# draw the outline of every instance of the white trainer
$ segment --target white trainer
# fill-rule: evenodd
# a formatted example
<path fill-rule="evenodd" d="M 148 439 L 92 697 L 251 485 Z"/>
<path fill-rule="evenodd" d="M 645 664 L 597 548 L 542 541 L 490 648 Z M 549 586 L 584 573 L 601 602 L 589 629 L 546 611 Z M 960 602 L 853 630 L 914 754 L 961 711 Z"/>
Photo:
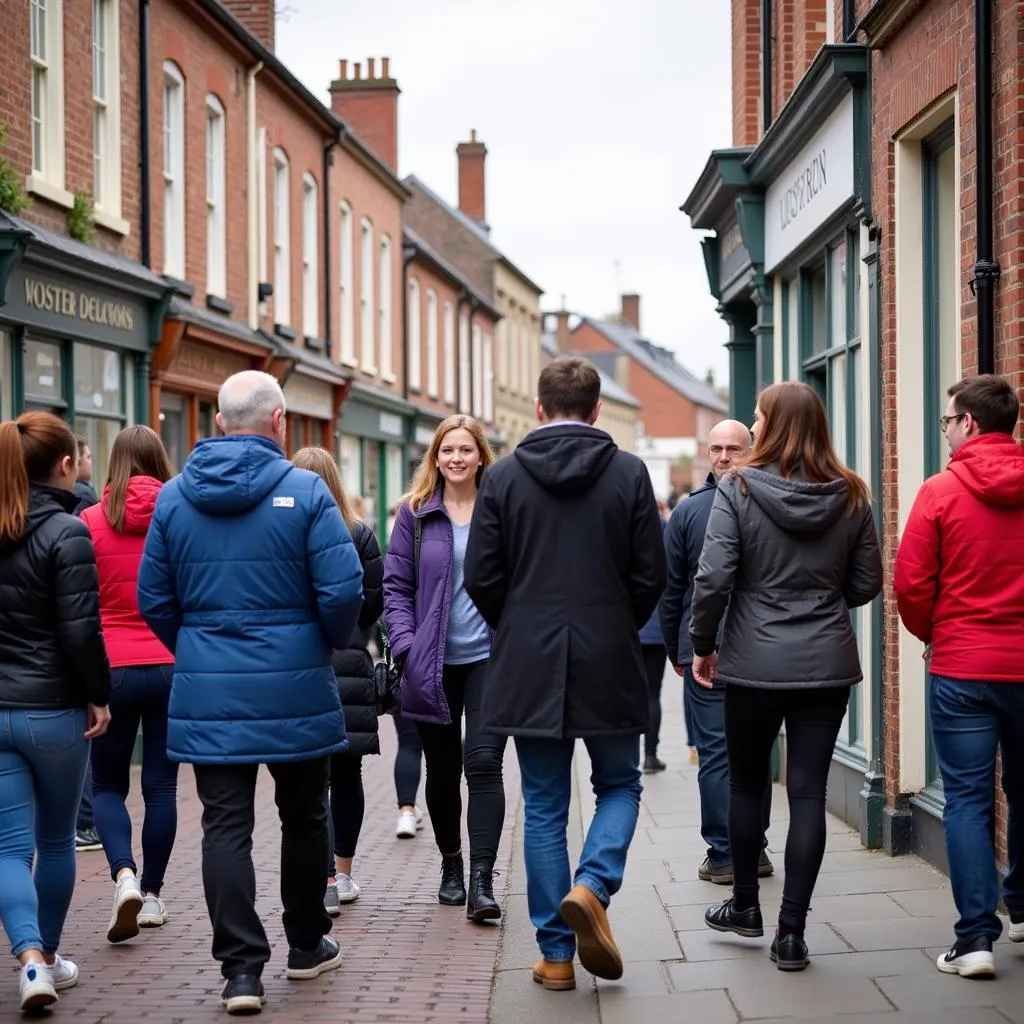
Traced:
<path fill-rule="evenodd" d="M 399 813 L 396 829 L 396 836 L 400 838 L 414 838 L 418 830 L 422 829 L 423 825 L 423 812 L 416 806 L 413 811 L 404 810 Z"/>
<path fill-rule="evenodd" d="M 50 967 L 43 963 L 31 962 L 21 968 L 19 979 L 19 987 L 20 1005 L 23 1012 L 35 1011 L 59 1001 Z"/>
<path fill-rule="evenodd" d="M 994 977 L 996 973 L 991 944 L 978 941 L 976 949 L 962 950 L 955 944 L 949 951 L 939 956 L 936 961 L 937 968 L 941 973 L 954 974 L 967 978 Z"/>
<path fill-rule="evenodd" d="M 131 874 L 126 874 L 116 883 L 112 906 L 111 917 L 107 932 L 107 941 L 115 944 L 137 936 L 139 932 L 138 916 L 143 906 L 143 897 L 137 878 Z"/>
<path fill-rule="evenodd" d="M 142 928 L 158 928 L 166 924 L 168 920 L 168 915 L 165 904 L 161 898 L 151 894 L 144 894 L 142 906 L 137 918 L 138 925 Z"/>
<path fill-rule="evenodd" d="M 339 904 L 346 904 L 355 902 L 358 898 L 360 894 L 360 888 L 350 876 L 339 872 L 336 877 L 336 885 Z"/>
<path fill-rule="evenodd" d="M 1008 937 L 1010 941 L 1018 943 L 1024 942 L 1024 916 L 1019 921 L 1015 922 L 1011 919 L 1008 930 Z"/>
<path fill-rule="evenodd" d="M 79 980 L 79 969 L 75 963 L 56 953 L 54 962 L 50 967 L 54 987 L 58 992 L 76 986 Z"/>

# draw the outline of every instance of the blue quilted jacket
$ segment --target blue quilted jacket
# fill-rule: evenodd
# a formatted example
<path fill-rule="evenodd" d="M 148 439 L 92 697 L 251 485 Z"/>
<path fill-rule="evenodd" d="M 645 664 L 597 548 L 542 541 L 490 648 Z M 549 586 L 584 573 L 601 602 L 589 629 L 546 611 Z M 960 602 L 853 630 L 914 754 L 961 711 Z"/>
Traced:
<path fill-rule="evenodd" d="M 325 484 L 316 474 L 293 467 L 270 439 L 244 435 L 199 441 L 181 474 L 161 489 L 138 575 L 139 608 L 145 620 L 175 657 L 168 727 L 168 755 L 175 760 L 199 764 L 287 762 L 314 758 L 346 749 L 344 718 L 331 665 L 331 650 L 348 646 L 363 599 L 361 564 L 341 515 Z"/>

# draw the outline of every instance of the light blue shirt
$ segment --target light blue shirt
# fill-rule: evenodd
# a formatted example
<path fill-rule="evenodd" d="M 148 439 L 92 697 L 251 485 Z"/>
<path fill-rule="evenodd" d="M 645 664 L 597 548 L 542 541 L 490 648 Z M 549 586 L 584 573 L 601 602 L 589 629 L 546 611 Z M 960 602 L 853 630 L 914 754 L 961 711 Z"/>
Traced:
<path fill-rule="evenodd" d="M 490 640 L 488 627 L 465 589 L 464 570 L 470 523 L 462 525 L 452 523 L 453 537 L 452 597 L 448 621 L 445 656 L 444 663 L 450 665 L 461 665 L 470 664 L 487 659 L 490 652 Z"/>

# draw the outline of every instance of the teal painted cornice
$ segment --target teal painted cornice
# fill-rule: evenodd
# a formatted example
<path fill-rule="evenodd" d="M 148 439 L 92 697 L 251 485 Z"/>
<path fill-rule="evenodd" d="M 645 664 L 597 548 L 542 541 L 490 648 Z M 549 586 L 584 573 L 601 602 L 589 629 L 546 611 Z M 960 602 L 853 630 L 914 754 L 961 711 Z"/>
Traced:
<path fill-rule="evenodd" d="M 711 230 L 716 229 L 738 193 L 750 189 L 750 182 L 745 163 L 753 151 L 751 147 L 713 150 L 697 182 L 680 209 L 690 217 L 693 228 Z"/>

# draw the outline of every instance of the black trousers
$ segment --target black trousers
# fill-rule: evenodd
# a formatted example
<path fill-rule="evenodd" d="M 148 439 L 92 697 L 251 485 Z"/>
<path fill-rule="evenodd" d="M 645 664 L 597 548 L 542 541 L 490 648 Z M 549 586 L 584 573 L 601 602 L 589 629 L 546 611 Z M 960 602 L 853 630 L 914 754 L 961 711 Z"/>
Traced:
<path fill-rule="evenodd" d="M 396 714 L 394 720 L 398 741 L 398 748 L 394 763 L 394 780 L 398 807 L 415 806 L 417 794 L 421 780 L 423 753 L 422 743 L 415 723 Z"/>
<path fill-rule="evenodd" d="M 468 823 L 471 865 L 493 866 L 504 820 L 503 760 L 507 737 L 484 733 L 481 728 L 481 706 L 487 661 L 466 665 L 445 665 L 442 682 L 452 719 L 450 725 L 418 724 L 426 765 L 425 797 L 438 849 L 444 856 L 460 852 L 462 807 L 461 778 L 464 766 L 469 796 Z M 461 724 L 463 711 L 466 719 L 464 760 Z"/>
<path fill-rule="evenodd" d="M 361 769 L 362 755 L 332 754 L 328 798 L 328 823 L 330 854 L 328 858 L 328 877 L 335 877 L 335 856 L 342 858 L 354 858 L 365 812 L 365 801 Z"/>
<path fill-rule="evenodd" d="M 779 922 L 795 930 L 803 929 L 826 844 L 825 800 L 828 774 L 837 737 L 849 699 L 850 687 L 774 690 L 731 685 L 725 687 L 725 724 L 730 780 L 729 834 L 734 876 L 734 896 L 738 910 L 758 904 L 757 868 L 763 845 L 765 822 L 765 790 L 770 781 L 772 747 L 784 720 L 786 725 L 787 751 L 786 781 L 790 818 L 785 854 L 785 881 Z"/>
<path fill-rule="evenodd" d="M 220 963 L 225 979 L 244 973 L 260 975 L 271 954 L 267 936 L 255 908 L 256 887 L 252 853 L 252 835 L 255 823 L 254 804 L 258 764 L 194 765 L 198 794 L 203 806 L 202 872 L 205 895 L 213 930 L 212 954 Z M 306 951 L 315 949 L 323 936 L 331 931 L 331 921 L 323 905 L 324 867 L 328 852 L 327 814 L 324 802 L 330 759 L 325 757 L 314 760 L 267 765 L 273 779 L 282 833 L 280 885 L 284 927 L 289 946 Z"/>
<path fill-rule="evenodd" d="M 644 756 L 656 756 L 658 748 L 662 715 L 661 702 L 662 683 L 667 664 L 667 651 L 663 644 L 643 644 L 641 648 L 648 689 L 649 719 L 648 729 L 644 738 Z"/>

